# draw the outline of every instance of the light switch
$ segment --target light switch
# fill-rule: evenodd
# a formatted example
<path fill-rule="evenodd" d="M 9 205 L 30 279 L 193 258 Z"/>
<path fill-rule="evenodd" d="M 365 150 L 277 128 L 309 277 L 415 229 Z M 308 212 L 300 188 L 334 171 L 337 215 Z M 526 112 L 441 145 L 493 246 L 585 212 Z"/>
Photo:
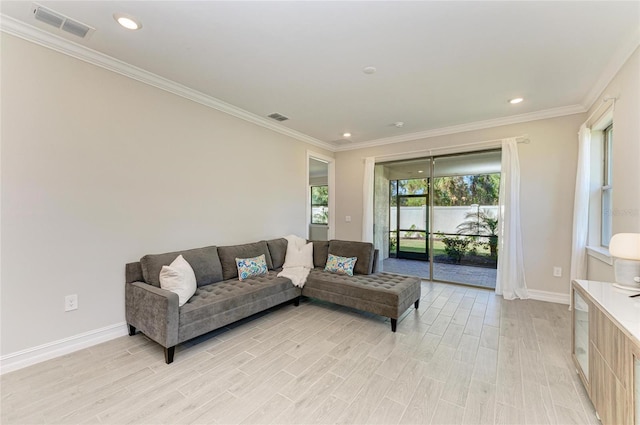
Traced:
<path fill-rule="evenodd" d="M 346 216 L 345 219 L 346 222 L 351 222 L 351 216 Z"/>

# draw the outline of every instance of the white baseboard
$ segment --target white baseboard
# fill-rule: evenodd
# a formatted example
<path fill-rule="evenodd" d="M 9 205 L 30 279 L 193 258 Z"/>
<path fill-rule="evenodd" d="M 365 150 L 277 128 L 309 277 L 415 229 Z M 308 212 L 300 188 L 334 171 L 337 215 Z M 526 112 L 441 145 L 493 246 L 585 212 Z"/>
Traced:
<path fill-rule="evenodd" d="M 119 323 L 73 336 L 9 354 L 0 357 L 0 375 L 57 357 L 92 346 L 123 336 L 128 334 L 127 324 L 124 322 Z"/>
<path fill-rule="evenodd" d="M 528 292 L 530 299 L 569 305 L 570 301 L 570 296 L 567 294 L 552 292 L 537 290 L 528 289 Z"/>

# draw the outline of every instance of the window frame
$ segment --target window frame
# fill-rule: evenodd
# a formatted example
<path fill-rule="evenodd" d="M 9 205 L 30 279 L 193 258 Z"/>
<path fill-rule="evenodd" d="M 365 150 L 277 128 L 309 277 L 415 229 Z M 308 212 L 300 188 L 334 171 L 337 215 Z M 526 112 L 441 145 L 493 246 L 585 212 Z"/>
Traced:
<path fill-rule="evenodd" d="M 591 133 L 589 175 L 589 202 L 587 246 L 587 255 L 608 265 L 613 265 L 613 259 L 610 255 L 608 247 L 608 240 L 604 240 L 602 236 L 603 216 L 603 203 L 604 171 L 605 157 L 604 148 L 605 130 L 611 127 L 615 127 L 615 120 L 613 107 L 609 107 L 596 118 L 588 121 L 591 123 Z M 613 148 L 608 153 L 608 161 L 609 170 L 613 173 Z M 613 211 L 611 210 L 610 219 L 612 223 L 613 220 Z"/>
<path fill-rule="evenodd" d="M 310 200 L 309 200 L 311 208 L 310 207 L 311 212 L 310 223 L 313 225 L 319 225 L 328 226 L 329 222 L 328 211 L 329 213 L 329 201 L 327 197 L 327 204 L 314 204 L 313 202 L 314 198 L 313 193 L 315 188 L 321 187 L 325 187 L 329 190 L 328 184 L 326 185 L 310 185 L 310 190 L 309 192 L 310 196 Z M 327 223 L 315 222 L 314 219 L 313 207 L 325 207 L 327 211 Z"/>
<path fill-rule="evenodd" d="M 612 233 L 612 193 L 613 189 L 612 174 L 612 163 L 613 127 L 613 123 L 609 123 L 602 131 L 602 167 L 601 172 L 602 184 L 600 190 L 600 246 L 608 248 Z"/>

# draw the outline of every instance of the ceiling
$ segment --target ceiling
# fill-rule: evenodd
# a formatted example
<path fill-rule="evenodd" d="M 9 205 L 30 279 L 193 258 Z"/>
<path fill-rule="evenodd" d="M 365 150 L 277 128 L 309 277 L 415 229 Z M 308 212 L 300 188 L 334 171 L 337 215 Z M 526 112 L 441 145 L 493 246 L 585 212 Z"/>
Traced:
<path fill-rule="evenodd" d="M 613 74 L 639 43 L 640 2 L 586 2 L 580 1 L 558 2 L 399 2 L 383 1 L 327 2 L 99 1 L 40 1 L 43 6 L 96 28 L 88 39 L 81 39 L 33 19 L 33 3 L 2 1 L 0 10 L 5 17 L 28 24 L 177 83 L 218 102 L 227 104 L 240 115 L 271 121 L 266 115 L 277 112 L 291 119 L 271 125 L 299 133 L 331 150 L 343 150 L 372 144 L 414 139 L 429 132 L 509 119 L 515 122 L 540 117 L 583 112 L 593 103 Z M 114 21 L 113 13 L 126 13 L 139 19 L 144 27 L 137 31 L 125 30 Z M 508 104 L 509 99 L 522 96 L 526 100 L 518 105 Z M 369 65 L 378 69 L 373 75 L 362 72 Z M 403 127 L 393 125 L 401 120 Z"/>

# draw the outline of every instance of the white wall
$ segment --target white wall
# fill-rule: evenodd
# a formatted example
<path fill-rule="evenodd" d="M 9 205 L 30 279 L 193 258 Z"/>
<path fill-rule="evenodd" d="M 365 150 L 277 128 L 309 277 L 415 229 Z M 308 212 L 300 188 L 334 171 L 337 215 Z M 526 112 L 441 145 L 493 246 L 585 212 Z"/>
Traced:
<path fill-rule="evenodd" d="M 3 33 L 2 38 L 1 185 L 1 317 L 2 355 L 124 322 L 124 265 L 146 254 L 211 245 L 235 244 L 306 232 L 307 148 L 331 156 L 328 152 L 122 76 Z M 79 294 L 79 310 L 65 313 L 62 303 L 66 294 Z"/>
<path fill-rule="evenodd" d="M 455 234 L 459 231 L 458 226 L 467 220 L 467 215 L 471 212 L 483 211 L 494 217 L 498 215 L 498 206 L 488 205 L 474 206 L 434 206 L 432 220 L 434 233 L 441 233 Z M 427 222 L 428 210 L 428 206 L 420 207 L 400 207 L 400 227 L 403 229 L 411 229 L 411 226 L 419 230 L 425 230 L 429 231 L 431 223 Z M 393 231 L 397 229 L 397 207 L 389 207 L 389 216 L 390 230 Z"/>
<path fill-rule="evenodd" d="M 569 275 L 571 243 L 573 198 L 577 157 L 577 133 L 579 126 L 586 118 L 586 113 L 568 116 L 498 127 L 389 145 L 336 153 L 337 207 L 336 238 L 361 240 L 362 214 L 362 189 L 365 157 L 396 154 L 483 141 L 528 134 L 531 143 L 519 145 L 521 172 L 522 214 L 526 280 L 530 289 L 565 295 L 569 293 Z M 565 275 L 561 278 L 552 277 L 553 266 L 561 266 Z M 353 217 L 350 223 L 344 222 L 347 215 Z"/>
<path fill-rule="evenodd" d="M 612 178 L 613 186 L 613 234 L 624 232 L 640 233 L 640 48 L 637 48 L 625 64 L 603 92 L 599 99 L 607 95 L 617 97 L 613 115 L 614 136 L 613 147 L 613 174 Z M 614 281 L 613 267 L 593 257 L 588 257 L 588 279 Z M 600 106 L 600 102 L 596 102 L 589 112 L 589 116 Z"/>

